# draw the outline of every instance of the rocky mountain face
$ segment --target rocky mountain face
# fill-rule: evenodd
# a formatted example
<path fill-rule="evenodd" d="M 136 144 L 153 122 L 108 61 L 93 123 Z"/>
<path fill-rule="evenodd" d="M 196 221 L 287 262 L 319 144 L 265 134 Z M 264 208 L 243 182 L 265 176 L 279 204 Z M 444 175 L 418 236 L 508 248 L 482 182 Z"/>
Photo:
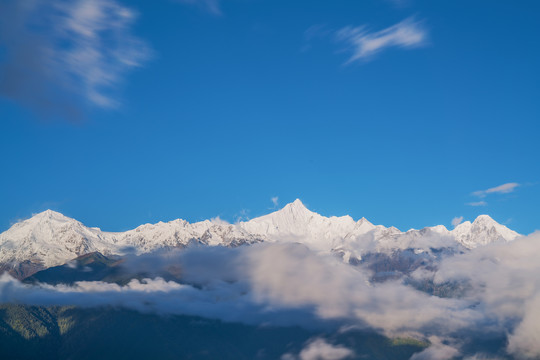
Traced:
<path fill-rule="evenodd" d="M 345 262 L 353 264 L 367 261 L 372 267 L 381 269 L 392 268 L 388 263 L 398 263 L 403 267 L 415 268 L 412 264 L 423 264 L 443 255 L 463 251 L 495 242 L 515 240 L 519 234 L 498 223 L 486 215 L 481 215 L 473 222 L 464 222 L 451 231 L 441 225 L 403 232 L 394 227 L 387 228 L 381 225 L 374 225 L 364 218 L 356 221 L 349 216 L 335 217 L 322 216 L 307 209 L 299 199 L 277 211 L 245 222 L 230 224 L 220 221 L 203 221 L 192 224 L 180 219 L 165 223 L 146 224 L 125 232 L 106 232 L 96 228 L 89 228 L 76 220 L 50 210 L 38 214 L 27 220 L 19 222 L 0 235 L 0 271 L 5 270 L 19 278 L 25 278 L 40 270 L 64 264 L 70 260 L 82 255 L 96 252 L 106 255 L 123 255 L 130 252 L 138 254 L 148 253 L 160 249 L 179 248 L 194 244 L 209 246 L 239 246 L 262 242 L 301 242 L 316 252 L 332 253 L 341 257 Z"/>

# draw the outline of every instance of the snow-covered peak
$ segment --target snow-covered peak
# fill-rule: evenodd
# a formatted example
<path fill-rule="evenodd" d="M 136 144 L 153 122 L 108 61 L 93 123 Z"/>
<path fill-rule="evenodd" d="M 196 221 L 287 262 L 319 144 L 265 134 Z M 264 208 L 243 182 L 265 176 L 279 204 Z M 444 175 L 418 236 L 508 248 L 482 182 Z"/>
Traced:
<path fill-rule="evenodd" d="M 511 241 L 519 237 L 518 233 L 497 222 L 488 215 L 479 215 L 472 223 L 469 221 L 465 221 L 454 228 L 451 233 L 456 239 L 459 242 L 466 247 L 471 249 L 479 246 L 501 241 Z"/>
<path fill-rule="evenodd" d="M 268 215 L 267 216 L 277 217 L 278 216 L 286 216 L 291 217 L 295 219 L 303 219 L 310 218 L 317 214 L 311 211 L 304 205 L 300 199 L 296 199 L 295 201 L 284 206 L 282 209 Z"/>
<path fill-rule="evenodd" d="M 363 217 L 357 221 L 357 226 L 374 227 L 376 226 L 374 225 L 364 217 Z"/>
<path fill-rule="evenodd" d="M 449 232 L 447 228 L 443 225 L 437 225 L 435 226 L 429 227 L 430 230 L 437 233 L 442 234 L 447 234 Z"/>
<path fill-rule="evenodd" d="M 295 201 L 286 205 L 281 209 L 266 215 L 258 217 L 246 222 L 240 224 L 248 228 L 257 227 L 260 225 L 266 225 L 273 228 L 280 229 L 284 231 L 288 230 L 292 230 L 308 223 L 315 218 L 320 219 L 322 216 L 307 209 L 303 203 L 298 198 Z"/>
<path fill-rule="evenodd" d="M 48 209 L 40 213 L 32 215 L 32 219 L 71 219 L 58 212 Z"/>
<path fill-rule="evenodd" d="M 472 224 L 470 221 L 464 221 L 456 226 L 451 232 L 454 233 L 461 233 L 470 231 Z"/>
<path fill-rule="evenodd" d="M 366 218 L 362 217 L 361 219 L 356 222 L 353 229 L 347 236 L 349 238 L 353 239 L 368 233 L 376 229 L 377 227 L 367 220 Z M 385 227 L 379 226 L 380 227 L 384 228 Z"/>
<path fill-rule="evenodd" d="M 484 214 L 482 215 L 477 216 L 477 218 L 473 221 L 472 225 L 482 226 L 492 226 L 499 225 L 495 220 L 488 215 Z"/>
<path fill-rule="evenodd" d="M 271 241 L 290 241 L 301 242 L 315 249 L 328 251 L 335 247 L 336 240 L 345 238 L 348 234 L 352 232 L 357 224 L 350 216 L 333 217 L 326 217 L 310 210 L 298 199 L 279 210 L 269 214 L 238 224 L 238 226 L 248 233 L 255 234 L 259 237 Z"/>
<path fill-rule="evenodd" d="M 105 254 L 111 253 L 115 246 L 109 239 L 105 239 L 101 231 L 96 228 L 88 228 L 78 221 L 51 210 L 47 210 L 16 224 L 0 235 L 0 263 L 12 263 L 30 261 L 38 266 L 48 267 L 61 264 L 68 260 L 83 254 L 98 251 Z"/>
<path fill-rule="evenodd" d="M 51 233 L 55 233 L 57 229 L 71 227 L 77 227 L 77 225 L 82 225 L 76 220 L 68 217 L 58 212 L 50 210 L 46 210 L 34 215 L 30 218 L 15 224 L 0 236 L 4 237 L 10 235 L 19 238 L 24 238 L 32 235 L 33 234 L 37 234 L 45 232 Z"/>
<path fill-rule="evenodd" d="M 283 208 L 295 208 L 304 210 L 308 210 L 307 208 L 300 199 L 297 198 L 292 202 L 284 206 L 286 207 Z"/>
<path fill-rule="evenodd" d="M 42 212 L 35 214 L 30 218 L 23 221 L 21 223 L 28 225 L 42 223 L 48 223 L 57 222 L 61 223 L 70 222 L 77 222 L 76 220 L 68 217 L 58 212 L 49 209 Z"/>

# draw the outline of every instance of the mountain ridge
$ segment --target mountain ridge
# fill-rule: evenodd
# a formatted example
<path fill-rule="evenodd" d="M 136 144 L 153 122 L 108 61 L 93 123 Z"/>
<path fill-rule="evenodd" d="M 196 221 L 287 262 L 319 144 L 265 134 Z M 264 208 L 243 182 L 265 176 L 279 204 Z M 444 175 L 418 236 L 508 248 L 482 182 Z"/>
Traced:
<path fill-rule="evenodd" d="M 520 235 L 486 215 L 480 215 L 472 223 L 467 221 L 450 230 L 442 225 L 438 225 L 417 230 L 413 229 L 403 232 L 396 228 L 373 224 L 363 217 L 357 221 L 348 215 L 325 217 L 308 209 L 298 198 L 277 211 L 246 221 L 231 224 L 219 221 L 207 220 L 191 223 L 181 219 L 153 224 L 144 224 L 124 232 L 107 232 L 95 227 L 87 227 L 80 222 L 55 211 L 47 210 L 35 215 L 29 219 L 17 223 L 0 235 L 0 268 L 25 275 L 47 268 L 60 265 L 79 256 L 93 252 L 98 252 L 107 255 L 121 255 L 131 252 L 142 254 L 165 248 L 181 248 L 194 243 L 209 246 L 233 246 L 247 245 L 259 242 L 300 242 L 316 251 L 342 254 L 344 260 L 361 259 L 364 254 L 372 252 L 386 252 L 411 248 L 427 251 L 431 248 L 450 247 L 460 247 L 470 249 L 498 241 L 511 241 Z M 22 263 L 26 269 L 19 269 Z"/>

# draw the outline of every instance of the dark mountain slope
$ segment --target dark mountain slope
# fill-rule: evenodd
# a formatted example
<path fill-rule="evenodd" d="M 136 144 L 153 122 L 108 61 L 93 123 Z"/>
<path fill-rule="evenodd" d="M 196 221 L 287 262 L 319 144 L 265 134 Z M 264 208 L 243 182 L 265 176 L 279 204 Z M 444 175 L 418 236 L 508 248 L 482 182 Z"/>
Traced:
<path fill-rule="evenodd" d="M 153 359 L 278 359 L 285 353 L 297 355 L 310 339 L 320 337 L 332 344 L 342 344 L 355 351 L 355 358 L 370 359 L 409 359 L 412 354 L 423 349 L 426 345 L 416 341 L 392 341 L 378 334 L 355 331 L 339 334 L 319 333 L 296 327 L 258 327 L 229 323 L 189 316 L 161 316 L 125 310 L 97 308 L 87 309 L 68 307 L 38 307 L 14 305 L 1 305 L 0 310 L 0 358 L 5 359 Z"/>

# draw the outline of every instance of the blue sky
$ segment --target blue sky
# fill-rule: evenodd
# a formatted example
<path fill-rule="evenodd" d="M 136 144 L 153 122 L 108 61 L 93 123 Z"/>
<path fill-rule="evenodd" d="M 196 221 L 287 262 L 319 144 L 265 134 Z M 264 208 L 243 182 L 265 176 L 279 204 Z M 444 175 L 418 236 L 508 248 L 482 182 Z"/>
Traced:
<path fill-rule="evenodd" d="M 540 228 L 540 145 L 540 91 L 538 2 L 482 1 L 310 1 L 248 0 L 123 1 L 117 0 L 37 1 L 35 7 L 24 8 L 11 0 L 0 0 L 0 218 L 0 230 L 6 230 L 13 222 L 49 208 L 106 230 L 125 230 L 147 222 L 167 221 L 178 218 L 196 221 L 218 216 L 230 222 L 262 215 L 299 197 L 311 209 L 325 215 L 348 215 L 404 230 L 439 224 L 450 226 L 455 217 L 470 221 L 484 212 L 519 232 L 528 234 Z"/>

